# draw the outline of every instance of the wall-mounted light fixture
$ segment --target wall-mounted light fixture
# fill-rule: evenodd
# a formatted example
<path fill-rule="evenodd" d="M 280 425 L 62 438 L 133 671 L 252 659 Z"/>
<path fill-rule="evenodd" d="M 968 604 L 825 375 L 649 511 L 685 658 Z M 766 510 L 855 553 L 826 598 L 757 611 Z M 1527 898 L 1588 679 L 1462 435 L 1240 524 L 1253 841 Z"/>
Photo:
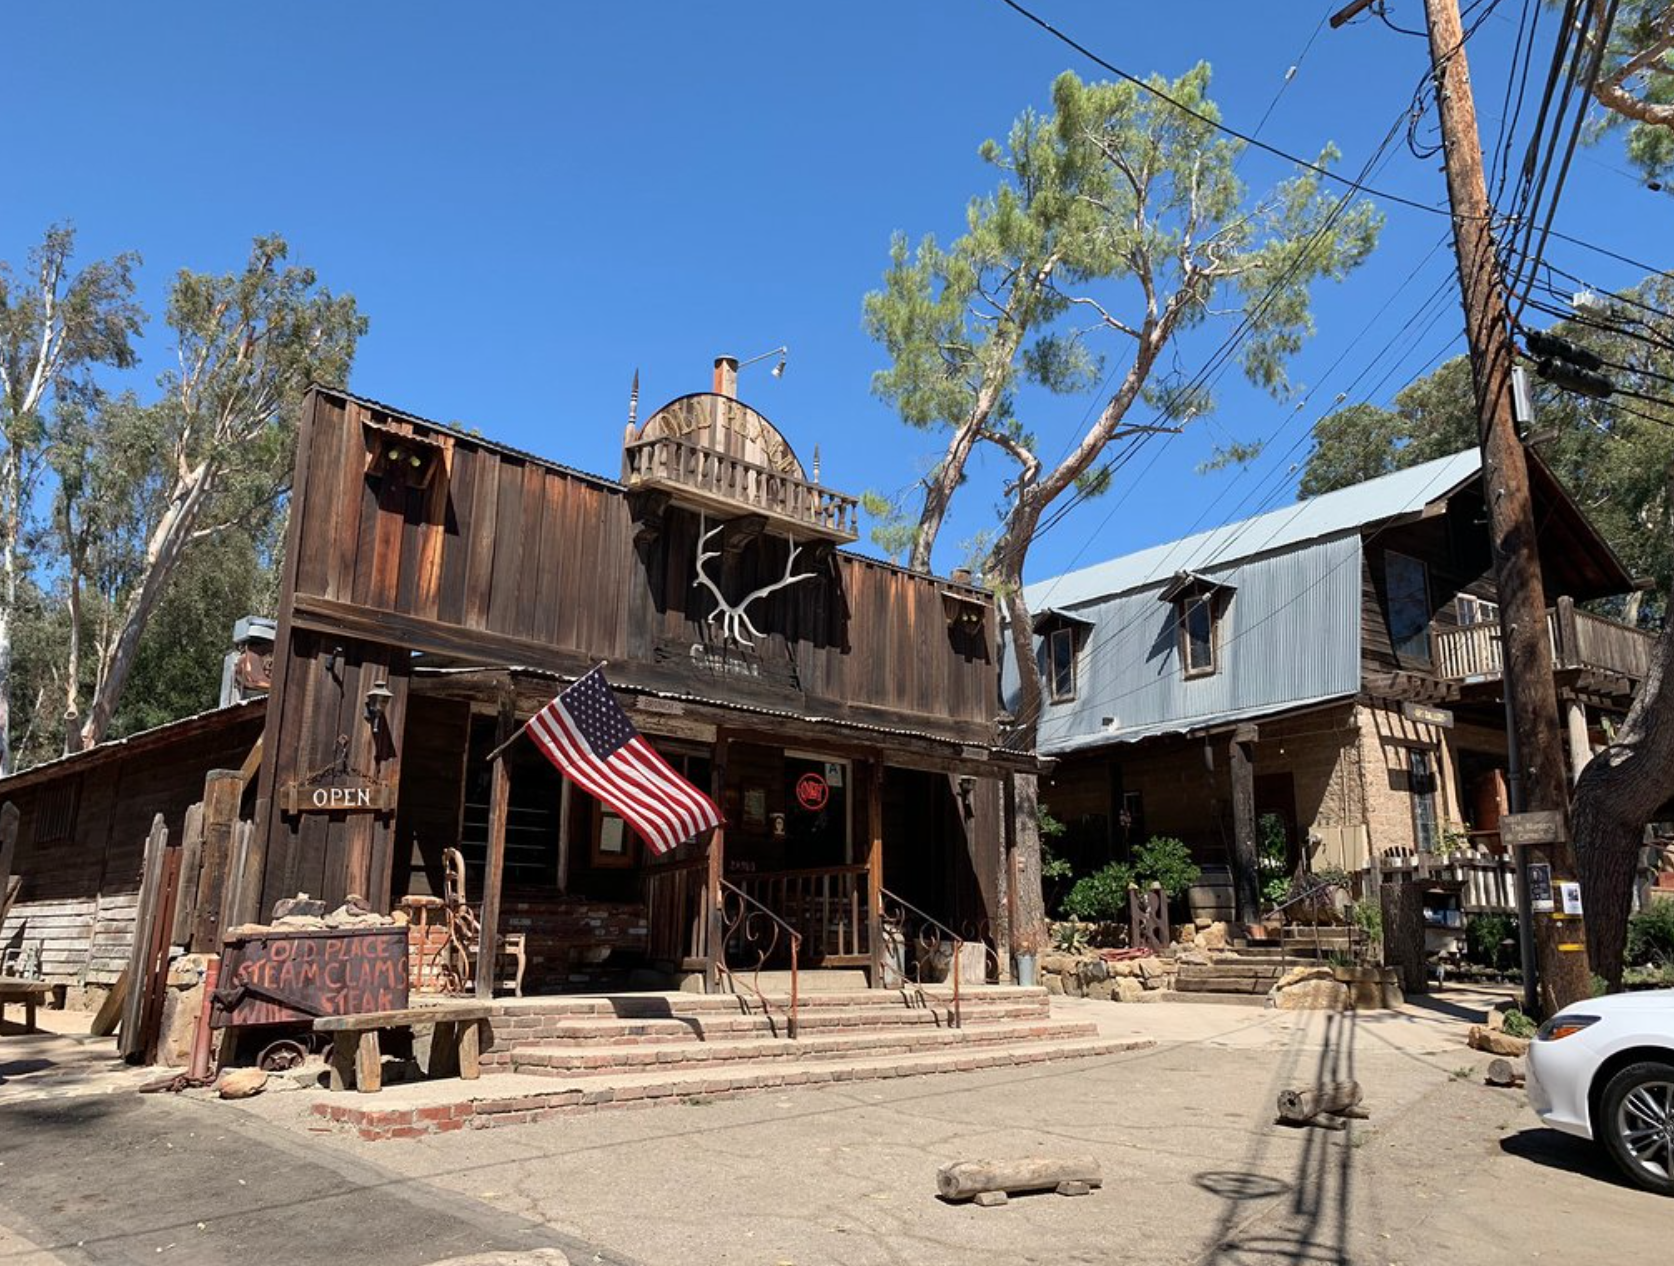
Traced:
<path fill-rule="evenodd" d="M 391 700 L 394 696 L 386 681 L 379 679 L 366 692 L 364 714 L 374 733 L 379 731 Z"/>
<path fill-rule="evenodd" d="M 788 346 L 783 345 L 767 352 L 738 362 L 736 369 L 740 369 L 775 356 L 778 358 L 771 371 L 771 375 L 776 378 L 781 378 L 786 370 L 788 359 Z"/>
<path fill-rule="evenodd" d="M 963 811 L 966 816 L 971 816 L 974 811 L 972 802 L 977 781 L 975 777 L 967 774 L 959 776 L 958 785 L 960 800 Z"/>

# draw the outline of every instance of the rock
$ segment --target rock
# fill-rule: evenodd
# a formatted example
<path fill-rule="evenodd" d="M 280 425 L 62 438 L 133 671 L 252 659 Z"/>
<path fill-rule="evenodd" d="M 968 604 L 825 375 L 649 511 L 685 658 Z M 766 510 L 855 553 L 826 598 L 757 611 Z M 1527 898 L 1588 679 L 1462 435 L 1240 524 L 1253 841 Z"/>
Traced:
<path fill-rule="evenodd" d="M 1196 940 L 1198 947 L 1207 950 L 1220 950 L 1228 948 L 1229 942 L 1227 927 L 1224 922 L 1211 922 L 1208 927 L 1201 930 L 1197 933 Z"/>
<path fill-rule="evenodd" d="M 1089 983 L 1106 980 L 1110 974 L 1109 968 L 1102 958 L 1094 958 L 1084 960 L 1079 964 L 1078 973 L 1084 983 Z"/>
<path fill-rule="evenodd" d="M 279 899 L 273 909 L 273 917 L 275 921 L 291 916 L 322 917 L 326 912 L 325 901 L 312 898 L 307 893 L 298 893 L 295 897 Z"/>
<path fill-rule="evenodd" d="M 1274 992 L 1286 989 L 1308 981 L 1321 980 L 1335 981 L 1333 968 L 1322 966 L 1299 966 L 1288 971 L 1273 987 Z"/>
<path fill-rule="evenodd" d="M 1206 930 L 1214 921 L 1205 917 L 1198 917 L 1194 920 L 1195 930 L 1199 932 Z"/>
<path fill-rule="evenodd" d="M 1276 1008 L 1283 1011 L 1314 1010 L 1340 1011 L 1345 1009 L 1349 1001 L 1349 986 L 1332 979 L 1310 978 L 1290 986 L 1282 988 L 1276 986 L 1269 996 Z"/>
<path fill-rule="evenodd" d="M 1139 963 L 1144 960 L 1130 959 L 1124 959 L 1109 965 L 1110 974 L 1117 977 L 1133 977 L 1139 974 L 1140 970 Z"/>
<path fill-rule="evenodd" d="M 239 1099 L 251 1097 L 262 1092 L 268 1082 L 268 1074 L 260 1068 L 241 1068 L 232 1070 L 222 1075 L 217 1084 L 217 1092 L 222 1099 Z"/>
<path fill-rule="evenodd" d="M 1106 979 L 1090 983 L 1086 988 L 1086 994 L 1088 998 L 1105 1001 L 1116 1000 L 1117 987 L 1125 982 L 1119 979 Z"/>
<path fill-rule="evenodd" d="M 1076 971 L 1080 961 L 1078 957 L 1070 954 L 1062 953 L 1050 953 L 1042 956 L 1039 962 L 1040 972 L 1047 974 L 1068 974 Z"/>
<path fill-rule="evenodd" d="M 1474 1049 L 1509 1058 L 1522 1058 L 1530 1045 L 1528 1040 L 1511 1036 L 1505 1032 L 1492 1030 L 1484 1025 L 1471 1025 L 1467 1037 L 1467 1045 Z"/>
<path fill-rule="evenodd" d="M 1131 961 L 1135 969 L 1135 973 L 1145 979 L 1148 984 L 1153 981 L 1160 981 L 1169 974 L 1166 966 L 1161 959 L 1153 955 Z"/>
<path fill-rule="evenodd" d="M 1146 992 L 1143 984 L 1132 978 L 1119 978 L 1113 982 L 1116 992 L 1115 1000 L 1121 1002 L 1135 1002 L 1140 1000 Z"/>
<path fill-rule="evenodd" d="M 1056 995 L 1061 996 L 1065 993 L 1062 977 L 1055 973 L 1047 973 L 1042 977 L 1042 981 L 1049 995 Z"/>
<path fill-rule="evenodd" d="M 1179 953 L 1176 960 L 1179 965 L 1209 966 L 1213 961 L 1206 951 L 1198 949 L 1188 949 Z"/>
<path fill-rule="evenodd" d="M 293 915 L 274 921 L 273 928 L 321 930 L 325 929 L 328 925 L 325 919 L 316 916 L 298 915 Z"/>

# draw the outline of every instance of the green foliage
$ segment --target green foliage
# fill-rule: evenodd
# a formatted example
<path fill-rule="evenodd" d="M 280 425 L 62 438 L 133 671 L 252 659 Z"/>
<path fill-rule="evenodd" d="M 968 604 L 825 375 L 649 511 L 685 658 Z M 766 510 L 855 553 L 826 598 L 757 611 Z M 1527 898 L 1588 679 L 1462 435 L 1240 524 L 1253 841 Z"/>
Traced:
<path fill-rule="evenodd" d="M 1086 83 L 1068 71 L 1054 80 L 1050 113 L 1025 110 L 1002 141 L 988 140 L 978 152 L 995 173 L 995 184 L 968 204 L 964 232 L 945 247 L 937 238 L 894 235 L 882 286 L 863 300 L 863 325 L 888 356 L 872 387 L 913 428 L 953 432 L 936 479 L 929 484 L 914 552 L 925 566 L 951 489 L 961 485 L 972 448 L 992 442 L 1019 466 L 1020 480 L 1008 483 L 1006 512 L 1027 501 L 1031 485 L 1051 486 L 1046 502 L 1070 489 L 1096 496 L 1109 482 L 1094 462 L 1130 405 L 1141 400 L 1170 417 L 1196 416 L 1213 407 L 1208 394 L 1152 375 L 1173 337 L 1213 319 L 1245 323 L 1240 350 L 1244 375 L 1279 397 L 1288 392 L 1284 364 L 1313 330 L 1309 291 L 1317 281 L 1342 278 L 1373 249 L 1382 217 L 1365 201 L 1347 207 L 1307 169 L 1253 200 L 1236 172 L 1241 146 L 1216 131 L 1206 63 L 1173 80 L 1153 76 L 1153 86 L 1205 117 L 1193 118 L 1130 83 Z M 1037 437 L 1018 421 L 1024 403 L 1083 393 L 1114 383 L 1087 435 L 1054 470 L 1044 465 Z M 1107 376 L 1106 356 L 1119 358 Z"/>
<path fill-rule="evenodd" d="M 1503 1030 L 1508 1036 L 1524 1039 L 1533 1039 L 1538 1029 L 1538 1024 L 1520 1009 L 1513 1006 L 1504 1013 Z"/>
<path fill-rule="evenodd" d="M 1077 881 L 1063 900 L 1061 908 L 1065 918 L 1098 923 L 1120 921 L 1128 916 L 1128 890 L 1134 879 L 1134 871 L 1126 864 L 1113 862 Z"/>
<path fill-rule="evenodd" d="M 1667 0 L 1623 0 L 1616 8 L 1594 97 L 1606 110 L 1595 113 L 1587 130 L 1588 139 L 1596 142 L 1617 129 L 1626 129 L 1626 154 L 1652 189 L 1664 187 L 1674 167 L 1674 31 L 1670 24 Z"/>
<path fill-rule="evenodd" d="M 1053 944 L 1055 949 L 1062 953 L 1077 954 L 1086 950 L 1089 944 L 1085 929 L 1080 924 L 1067 922 L 1055 925 L 1053 932 Z"/>
<path fill-rule="evenodd" d="M 876 491 L 866 491 L 861 496 L 861 510 L 874 521 L 868 533 L 874 545 L 891 561 L 900 563 L 911 549 L 916 535 L 916 526 L 898 501 Z"/>
<path fill-rule="evenodd" d="M 1348 912 L 1349 922 L 1363 931 L 1372 942 L 1381 942 L 1383 937 L 1383 920 L 1381 903 L 1375 896 L 1370 899 L 1358 900 L 1351 903 Z"/>
<path fill-rule="evenodd" d="M 1658 898 L 1648 903 L 1647 908 L 1629 917 L 1625 960 L 1627 964 L 1640 967 L 1653 967 L 1674 965 L 1674 899 Z"/>
<path fill-rule="evenodd" d="M 1182 841 L 1169 837 L 1154 837 L 1135 850 L 1133 870 L 1137 882 L 1144 888 L 1154 883 L 1159 884 L 1170 899 L 1179 896 L 1197 882 L 1201 875 L 1201 869 L 1191 858 L 1189 850 Z"/>
<path fill-rule="evenodd" d="M 1472 915 L 1466 925 L 1466 955 L 1471 962 L 1500 971 L 1504 971 L 1519 964 L 1520 956 L 1517 940 L 1518 930 L 1515 918 L 1508 914 L 1485 913 Z"/>
<path fill-rule="evenodd" d="M 1278 814 L 1263 814 L 1258 822 L 1258 868 L 1262 898 L 1269 905 L 1275 905 L 1284 900 L 1290 889 L 1291 880 L 1288 871 L 1288 843 L 1283 819 Z"/>

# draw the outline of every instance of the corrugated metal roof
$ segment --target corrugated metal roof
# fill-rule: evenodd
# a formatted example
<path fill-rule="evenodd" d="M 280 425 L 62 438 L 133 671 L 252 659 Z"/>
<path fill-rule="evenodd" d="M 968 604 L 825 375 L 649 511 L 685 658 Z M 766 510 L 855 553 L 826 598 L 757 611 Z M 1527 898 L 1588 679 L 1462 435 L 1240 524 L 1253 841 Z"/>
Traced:
<path fill-rule="evenodd" d="M 1167 735 L 1183 735 L 1214 729 L 1235 723 L 1269 719 L 1353 699 L 1357 693 L 1351 691 L 1285 702 L 1261 708 L 1235 709 L 1195 716 L 1175 718 L 1123 731 L 1118 735 L 1100 732 L 1076 736 L 1053 744 L 1049 751 L 1043 744 L 1042 755 L 1059 756 L 1113 742 L 1127 743 Z"/>
<path fill-rule="evenodd" d="M 1480 450 L 1471 449 L 1277 509 L 1257 516 L 1168 542 L 1026 586 L 1025 597 L 1031 610 L 1047 605 L 1070 607 L 1143 587 L 1182 571 L 1202 571 L 1252 556 L 1351 531 L 1417 509 L 1457 488 L 1480 470 Z"/>
<path fill-rule="evenodd" d="M 44 761 L 0 780 L 0 796 L 51 777 L 68 767 L 77 772 L 120 753 L 146 750 L 177 739 L 182 739 L 222 724 L 232 724 L 244 718 L 265 714 L 267 696 L 263 695 L 211 709 L 115 739 L 108 739 L 92 747 Z"/>

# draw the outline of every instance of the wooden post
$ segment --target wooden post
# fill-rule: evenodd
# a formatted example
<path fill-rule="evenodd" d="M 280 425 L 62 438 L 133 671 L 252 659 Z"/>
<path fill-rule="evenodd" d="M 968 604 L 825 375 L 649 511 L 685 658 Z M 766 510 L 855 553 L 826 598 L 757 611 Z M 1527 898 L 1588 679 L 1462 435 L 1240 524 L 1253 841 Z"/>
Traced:
<path fill-rule="evenodd" d="M 13 802 L 7 801 L 0 809 L 0 921 L 5 917 L 5 899 L 14 862 L 20 814 Z"/>
<path fill-rule="evenodd" d="M 1258 877 L 1259 863 L 1257 849 L 1254 801 L 1252 745 L 1244 736 L 1246 726 L 1234 734 L 1229 747 L 1229 761 L 1233 814 L 1233 835 L 1231 857 L 1234 885 L 1235 915 L 1241 933 L 1260 919 Z"/>
<path fill-rule="evenodd" d="M 199 883 L 203 860 L 203 801 L 188 807 L 185 813 L 182 833 L 180 877 L 172 925 L 179 931 L 179 944 L 189 952 L 215 953 L 214 944 L 196 941 L 195 932 Z"/>
<path fill-rule="evenodd" d="M 156 814 L 145 845 L 140 893 L 136 906 L 134 930 L 127 971 L 129 986 L 121 1021 L 118 1047 L 123 1058 L 130 1059 L 142 1052 L 142 1022 L 145 998 L 148 991 L 147 965 L 152 919 L 155 913 L 162 880 L 168 834 L 163 815 Z"/>
<path fill-rule="evenodd" d="M 873 757 L 869 769 L 867 810 L 868 850 L 867 854 L 868 932 L 871 988 L 882 988 L 884 983 L 884 938 L 882 933 L 883 837 L 882 785 L 885 767 L 881 759 Z M 955 964 L 954 969 L 956 973 L 960 965 Z"/>
<path fill-rule="evenodd" d="M 476 998 L 485 1001 L 492 999 L 498 964 L 499 924 L 509 797 L 509 773 L 505 751 L 498 750 L 492 762 L 486 864 L 477 956 L 474 968 Z M 501 691 L 496 740 L 497 748 L 502 748 L 515 730 L 515 697 L 508 684 Z"/>
<path fill-rule="evenodd" d="M 230 872 L 235 834 L 244 784 L 237 771 L 215 770 L 206 776 L 201 821 L 201 867 L 195 892 L 193 942 L 200 952 L 214 952 L 218 945 L 224 890 Z"/>
<path fill-rule="evenodd" d="M 715 803 L 722 807 L 723 821 L 711 832 L 708 847 L 704 894 L 704 916 L 706 923 L 704 966 L 706 993 L 718 993 L 720 986 L 720 967 L 724 952 L 723 940 L 724 932 L 721 883 L 724 877 L 724 866 L 726 826 L 724 815 L 729 740 L 726 730 L 717 727 L 711 771 L 711 794 Z"/>
<path fill-rule="evenodd" d="M 1577 782 L 1593 756 L 1585 703 L 1572 698 L 1567 705 L 1567 727 L 1572 780 Z"/>
<path fill-rule="evenodd" d="M 1513 412 L 1511 374 L 1516 351 L 1492 226 L 1497 215 L 1487 195 L 1480 138 L 1457 0 L 1425 0 L 1447 181 L 1482 450 L 1482 468 L 1500 608 L 1506 705 L 1518 752 L 1521 795 L 1513 811 L 1567 811 L 1568 787 L 1527 461 Z M 1591 993 L 1591 972 L 1578 927 L 1542 916 L 1535 919 L 1534 937 L 1546 1014 Z M 1567 843 L 1528 848 L 1529 860 L 1551 864 L 1555 878 L 1576 874 L 1572 847 Z"/>

